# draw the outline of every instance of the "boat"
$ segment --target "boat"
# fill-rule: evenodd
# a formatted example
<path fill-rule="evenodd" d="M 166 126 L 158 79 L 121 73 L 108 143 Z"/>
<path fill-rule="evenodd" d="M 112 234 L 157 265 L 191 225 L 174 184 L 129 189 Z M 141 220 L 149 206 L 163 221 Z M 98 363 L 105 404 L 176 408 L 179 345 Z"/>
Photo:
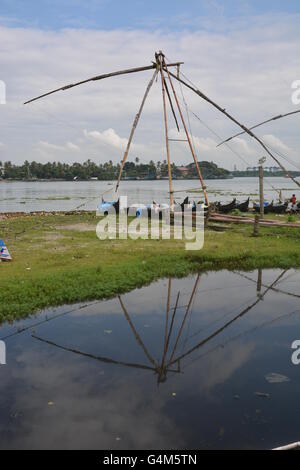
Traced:
<path fill-rule="evenodd" d="M 284 214 L 287 210 L 288 206 L 288 202 L 287 202 L 283 204 L 279 204 L 273 205 L 272 206 L 270 210 L 271 213 L 280 214 Z"/>
<path fill-rule="evenodd" d="M 242 212 L 248 212 L 250 200 L 250 196 L 245 202 L 237 204 L 236 206 L 236 210 L 237 209 Z"/>
<path fill-rule="evenodd" d="M 216 205 L 216 208 L 218 212 L 223 213 L 228 213 L 235 209 L 237 205 L 236 202 L 236 198 L 234 198 L 232 202 L 228 204 L 222 205 L 219 201 Z"/>
<path fill-rule="evenodd" d="M 98 204 L 97 211 L 99 215 L 102 215 L 106 216 L 110 213 L 114 213 L 117 214 L 119 213 L 120 201 L 107 201 L 103 200 Z"/>
<path fill-rule="evenodd" d="M 272 212 L 273 205 L 274 205 L 273 201 L 270 203 L 266 201 L 264 203 L 264 213 L 267 214 L 271 212 Z M 254 203 L 253 206 L 254 210 L 256 213 L 260 213 L 260 203 Z"/>
<path fill-rule="evenodd" d="M 174 203 L 174 212 L 185 212 L 183 211 L 192 207 L 190 204 L 189 199 L 189 197 L 187 196 L 182 203 Z"/>

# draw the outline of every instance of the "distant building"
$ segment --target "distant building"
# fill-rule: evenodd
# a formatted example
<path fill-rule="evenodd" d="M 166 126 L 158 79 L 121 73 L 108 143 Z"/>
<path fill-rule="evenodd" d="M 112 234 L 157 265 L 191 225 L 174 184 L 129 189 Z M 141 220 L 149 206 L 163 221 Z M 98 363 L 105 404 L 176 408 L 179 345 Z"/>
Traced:
<path fill-rule="evenodd" d="M 270 167 L 264 167 L 264 171 L 270 173 L 274 173 L 282 171 L 280 167 L 272 166 Z M 259 169 L 259 167 L 255 166 L 253 167 L 247 167 L 247 171 L 252 172 L 257 172 Z"/>
<path fill-rule="evenodd" d="M 177 167 L 177 169 L 180 173 L 183 176 L 187 176 L 189 173 L 190 169 L 188 167 L 180 166 L 182 167 Z"/>
<path fill-rule="evenodd" d="M 280 167 L 273 166 L 271 167 L 267 167 L 263 168 L 266 169 L 264 170 L 269 172 L 271 173 L 275 173 L 281 171 L 282 171 Z"/>

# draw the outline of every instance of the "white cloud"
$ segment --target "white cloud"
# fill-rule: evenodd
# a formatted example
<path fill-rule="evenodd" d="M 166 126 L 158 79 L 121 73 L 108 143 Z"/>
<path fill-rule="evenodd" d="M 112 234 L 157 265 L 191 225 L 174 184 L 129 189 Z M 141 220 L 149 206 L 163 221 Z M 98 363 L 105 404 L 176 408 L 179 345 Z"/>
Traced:
<path fill-rule="evenodd" d="M 61 156 L 63 156 L 69 153 L 70 152 L 74 153 L 75 152 L 80 152 L 80 147 L 72 142 L 68 142 L 63 145 L 58 145 L 45 141 L 40 141 L 35 147 L 35 151 L 37 152 L 45 158 L 49 158 L 53 160 L 57 157 L 58 153 L 61 161 Z"/>
<path fill-rule="evenodd" d="M 90 131 L 84 130 L 84 136 L 89 137 L 107 145 L 121 150 L 125 150 L 126 147 L 128 142 L 128 139 L 124 138 L 122 138 L 118 135 L 114 129 L 110 128 L 111 129 L 104 130 L 103 132 L 95 131 Z"/>
<path fill-rule="evenodd" d="M 66 145 L 67 148 L 69 149 L 77 152 L 80 151 L 80 147 L 77 145 L 71 142 L 68 142 Z"/>
<path fill-rule="evenodd" d="M 269 134 L 263 136 L 263 141 L 272 147 L 282 152 L 293 152 L 293 150 L 289 147 L 277 137 L 271 134 Z"/>

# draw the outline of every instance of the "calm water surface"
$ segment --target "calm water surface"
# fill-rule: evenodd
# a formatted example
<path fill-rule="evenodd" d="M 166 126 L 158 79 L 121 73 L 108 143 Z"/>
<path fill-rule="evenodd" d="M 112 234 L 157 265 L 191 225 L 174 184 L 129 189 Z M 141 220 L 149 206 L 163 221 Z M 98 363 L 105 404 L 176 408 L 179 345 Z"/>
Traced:
<path fill-rule="evenodd" d="M 81 208 L 85 210 L 95 210 L 103 192 L 107 200 L 114 200 L 118 197 L 112 190 L 115 186 L 115 182 L 92 181 L 86 182 L 12 182 L 0 181 L 0 212 L 15 212 L 22 211 L 26 212 L 44 210 L 48 211 L 55 210 L 61 210 L 66 211 Z M 207 182 L 210 201 L 231 201 L 234 197 L 243 202 L 250 195 L 252 199 L 258 199 L 258 178 L 236 178 L 227 180 L 211 180 Z M 128 196 L 129 203 L 150 203 L 154 200 L 163 203 L 169 201 L 168 188 L 168 180 L 158 181 L 122 181 L 120 188 L 119 195 Z M 300 191 L 288 178 L 265 178 L 265 195 L 267 200 L 278 199 L 278 194 L 275 189 L 282 189 L 283 197 L 289 197 L 296 192 L 299 199 Z M 199 182 L 195 180 L 174 181 L 175 199 L 180 203 L 187 194 L 193 199 L 199 200 L 199 194 L 186 192 L 189 190 L 199 188 Z"/>
<path fill-rule="evenodd" d="M 112 300 L 50 309 L 26 320 L 0 326 L 0 336 L 7 346 L 7 365 L 0 366 L 0 448 L 166 449 L 269 448 L 300 440 L 300 367 L 291 363 L 293 341 L 300 338 L 300 271 L 267 270 L 262 272 L 242 273 L 223 272 L 194 275 L 180 280 L 166 279 Z M 166 330 L 168 297 L 170 306 Z"/>

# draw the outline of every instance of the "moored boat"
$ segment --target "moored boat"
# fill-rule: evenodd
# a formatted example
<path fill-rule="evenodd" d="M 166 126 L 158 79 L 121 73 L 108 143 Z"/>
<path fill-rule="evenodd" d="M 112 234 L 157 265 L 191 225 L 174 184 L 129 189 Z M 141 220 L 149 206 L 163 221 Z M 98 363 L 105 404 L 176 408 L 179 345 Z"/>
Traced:
<path fill-rule="evenodd" d="M 230 212 L 235 209 L 237 205 L 236 202 L 236 198 L 234 198 L 232 202 L 228 204 L 222 205 L 219 201 L 216 205 L 216 208 L 218 212 L 223 213 L 225 214 Z"/>
<path fill-rule="evenodd" d="M 248 197 L 248 198 L 245 202 L 241 203 L 237 203 L 236 205 L 236 209 L 237 209 L 242 212 L 248 212 L 250 200 L 250 197 Z"/>

